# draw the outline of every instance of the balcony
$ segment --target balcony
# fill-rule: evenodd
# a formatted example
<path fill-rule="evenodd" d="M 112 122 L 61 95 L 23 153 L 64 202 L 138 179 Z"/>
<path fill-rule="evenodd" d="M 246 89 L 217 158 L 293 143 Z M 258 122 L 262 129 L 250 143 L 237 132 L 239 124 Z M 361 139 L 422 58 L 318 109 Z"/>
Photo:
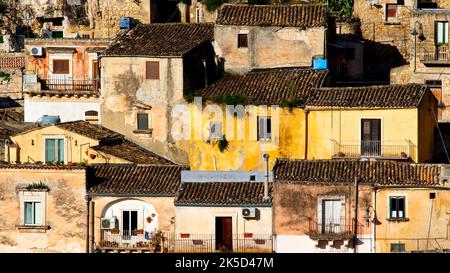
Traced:
<path fill-rule="evenodd" d="M 388 159 L 407 160 L 412 158 L 413 146 L 411 142 L 406 140 L 404 145 L 398 144 L 385 144 L 381 141 L 363 141 L 359 143 L 355 144 L 342 144 L 332 139 L 333 145 L 332 158 L 371 158 Z"/>
<path fill-rule="evenodd" d="M 311 239 L 316 240 L 348 240 L 353 238 L 354 232 L 354 219 L 338 219 L 318 220 L 310 219 L 309 224 L 309 235 Z M 361 234 L 363 226 L 359 222 L 357 225 L 357 234 Z"/>
<path fill-rule="evenodd" d="M 91 80 L 93 79 L 84 79 L 80 80 L 68 79 L 44 79 L 40 78 L 39 81 L 41 84 L 41 90 L 58 91 L 98 91 L 99 87 L 99 80 L 97 79 Z"/>
<path fill-rule="evenodd" d="M 269 253 L 273 251 L 272 239 L 272 235 L 243 234 L 239 235 L 234 234 L 230 240 L 226 245 L 216 243 L 216 236 L 213 234 L 179 234 L 167 233 L 147 234 L 139 232 L 132 232 L 131 235 L 124 231 L 117 231 L 103 230 L 101 234 L 101 239 L 98 245 L 98 249 L 107 252 L 169 252 L 192 253 L 208 253 L 221 252 L 244 253 Z"/>
<path fill-rule="evenodd" d="M 446 46 L 439 46 L 435 48 L 435 50 L 430 52 L 424 51 L 420 57 L 421 62 L 426 65 L 431 66 L 435 66 L 450 65 L 450 51 L 448 47 Z"/>

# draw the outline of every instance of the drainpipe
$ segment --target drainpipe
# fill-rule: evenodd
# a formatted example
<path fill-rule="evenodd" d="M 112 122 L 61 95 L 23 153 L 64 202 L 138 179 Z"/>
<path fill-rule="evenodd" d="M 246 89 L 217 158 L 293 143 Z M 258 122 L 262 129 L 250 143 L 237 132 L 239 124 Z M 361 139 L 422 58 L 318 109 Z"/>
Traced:
<path fill-rule="evenodd" d="M 358 184 L 359 180 L 358 177 L 355 177 L 355 183 L 354 181 L 355 191 L 355 198 L 354 196 L 355 201 L 355 205 L 354 220 L 354 228 L 353 243 L 354 253 L 357 253 L 357 236 L 358 218 Z"/>
<path fill-rule="evenodd" d="M 204 69 L 204 73 L 205 89 L 208 85 L 207 69 L 207 61 L 208 60 L 204 59 L 202 61 Z"/>
<path fill-rule="evenodd" d="M 373 194 L 373 210 L 372 215 L 373 213 L 372 220 L 372 225 L 373 231 L 372 235 L 373 245 L 373 253 L 376 253 L 376 207 L 377 203 L 376 202 L 376 193 L 377 189 L 375 188 L 374 187 Z"/>
<path fill-rule="evenodd" d="M 85 195 L 86 206 L 87 210 L 86 227 L 86 253 L 90 253 L 90 248 L 89 246 L 90 242 L 89 238 L 90 236 L 90 224 L 89 226 L 90 218 L 90 205 L 91 197 L 87 195 Z"/>
<path fill-rule="evenodd" d="M 269 160 L 269 156 L 268 154 L 264 154 L 264 160 L 265 164 L 264 171 L 264 195 L 263 199 L 266 200 L 270 198 L 269 193 L 269 188 L 268 190 L 269 184 L 268 186 L 269 180 L 269 163 L 268 158 Z"/>
<path fill-rule="evenodd" d="M 95 209 L 94 211 L 95 206 L 95 202 L 93 201 L 91 201 L 90 204 L 90 214 L 89 212 L 90 217 L 89 221 L 91 222 L 89 223 L 90 229 L 90 233 L 89 231 L 90 239 L 90 252 L 92 253 L 94 249 L 94 225 Z"/>
<path fill-rule="evenodd" d="M 303 110 L 305 115 L 305 144 L 304 159 L 308 159 L 308 126 L 308 115 L 310 111 L 308 108 L 304 108 Z"/>

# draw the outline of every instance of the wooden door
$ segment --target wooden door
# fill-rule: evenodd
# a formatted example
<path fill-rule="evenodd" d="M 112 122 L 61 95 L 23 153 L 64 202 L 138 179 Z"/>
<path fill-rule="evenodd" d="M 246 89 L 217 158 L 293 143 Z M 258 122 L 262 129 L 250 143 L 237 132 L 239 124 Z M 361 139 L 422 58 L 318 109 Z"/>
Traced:
<path fill-rule="evenodd" d="M 361 119 L 361 156 L 381 156 L 381 119 Z"/>
<path fill-rule="evenodd" d="M 94 90 L 98 90 L 99 86 L 99 67 L 98 60 L 93 60 L 92 63 L 92 77 Z"/>
<path fill-rule="evenodd" d="M 232 251 L 233 246 L 232 222 L 232 217 L 216 217 L 216 250 Z"/>

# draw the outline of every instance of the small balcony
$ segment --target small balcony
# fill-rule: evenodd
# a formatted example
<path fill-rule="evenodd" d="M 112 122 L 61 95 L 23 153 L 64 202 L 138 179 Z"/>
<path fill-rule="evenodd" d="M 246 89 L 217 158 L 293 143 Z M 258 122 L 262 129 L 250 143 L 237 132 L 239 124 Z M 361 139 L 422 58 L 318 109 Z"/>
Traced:
<path fill-rule="evenodd" d="M 109 252 L 169 252 L 192 253 L 212 253 L 219 252 L 242 253 L 268 253 L 273 252 L 272 235 L 248 234 L 232 235 L 226 243 L 217 241 L 215 234 L 185 234 L 163 233 L 149 233 L 138 231 L 131 232 L 115 230 L 103 230 L 101 233 L 101 239 L 96 247 L 102 251 Z"/>
<path fill-rule="evenodd" d="M 98 91 L 99 87 L 99 79 L 83 79 L 79 80 L 73 79 L 50 79 L 40 78 L 39 81 L 41 85 L 41 90 L 58 91 Z"/>
<path fill-rule="evenodd" d="M 448 47 L 449 46 L 437 46 L 436 45 L 435 50 L 429 51 L 424 51 L 420 57 L 421 62 L 426 65 L 429 66 L 443 66 L 450 65 L 450 51 Z"/>
<path fill-rule="evenodd" d="M 354 219 L 344 219 L 334 219 L 320 220 L 310 219 L 309 224 L 309 235 L 311 239 L 316 240 L 349 240 L 353 238 L 354 234 Z M 359 222 L 357 225 L 357 234 L 361 234 L 363 226 Z"/>
<path fill-rule="evenodd" d="M 102 230 L 101 234 L 101 238 L 98 244 L 98 248 L 105 251 L 109 252 L 113 251 L 120 252 L 157 252 L 161 251 L 161 248 L 164 241 L 163 234 L 159 233 L 151 233 L 145 232 L 141 230 L 132 231 L 114 230 Z"/>
<path fill-rule="evenodd" d="M 343 144 L 336 141 L 332 139 L 333 145 L 332 158 L 374 158 L 385 159 L 404 160 L 408 160 L 412 158 L 413 146 L 411 142 L 405 139 L 405 144 L 386 144 L 381 141 L 362 141 L 356 144 Z"/>

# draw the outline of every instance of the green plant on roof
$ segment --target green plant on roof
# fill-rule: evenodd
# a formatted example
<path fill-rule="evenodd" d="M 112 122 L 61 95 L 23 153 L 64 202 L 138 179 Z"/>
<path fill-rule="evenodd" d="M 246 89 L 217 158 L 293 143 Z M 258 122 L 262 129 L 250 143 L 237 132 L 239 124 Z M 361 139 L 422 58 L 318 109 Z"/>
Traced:
<path fill-rule="evenodd" d="M 28 184 L 26 188 L 27 190 L 38 189 L 45 189 L 49 190 L 49 186 L 44 183 L 41 181 L 38 183 L 34 183 Z"/>
<path fill-rule="evenodd" d="M 224 151 L 228 150 L 229 142 L 226 138 L 226 137 L 224 134 L 221 139 L 212 140 L 209 138 L 205 140 L 205 143 L 210 144 L 214 147 L 215 146 L 217 145 L 219 150 L 219 151 L 223 153 Z"/>
<path fill-rule="evenodd" d="M 289 108 L 290 112 L 293 108 L 297 107 L 300 107 L 302 105 L 303 101 L 303 99 L 301 98 L 290 98 L 281 102 L 280 106 L 285 108 Z"/>
<path fill-rule="evenodd" d="M 240 104 L 244 104 L 246 103 L 248 99 L 247 96 L 240 94 L 231 94 L 229 95 L 219 95 L 212 98 L 212 101 L 219 104 L 233 105 L 234 106 Z"/>
<path fill-rule="evenodd" d="M 1 71 L 0 72 L 0 83 L 3 84 L 7 83 L 9 82 L 11 78 L 11 74 L 7 72 Z"/>
<path fill-rule="evenodd" d="M 342 18 L 351 17 L 353 12 L 353 0 L 331 0 L 328 6 L 329 10 L 329 12 L 336 15 L 337 16 Z"/>
<path fill-rule="evenodd" d="M 81 162 L 80 161 L 80 166 L 84 167 L 88 166 L 88 161 L 89 160 L 85 159 Z"/>
<path fill-rule="evenodd" d="M 199 94 L 199 91 L 197 90 L 193 90 L 195 91 L 190 91 L 184 94 L 183 97 L 186 102 L 191 103 L 193 102 L 195 97 Z"/>

